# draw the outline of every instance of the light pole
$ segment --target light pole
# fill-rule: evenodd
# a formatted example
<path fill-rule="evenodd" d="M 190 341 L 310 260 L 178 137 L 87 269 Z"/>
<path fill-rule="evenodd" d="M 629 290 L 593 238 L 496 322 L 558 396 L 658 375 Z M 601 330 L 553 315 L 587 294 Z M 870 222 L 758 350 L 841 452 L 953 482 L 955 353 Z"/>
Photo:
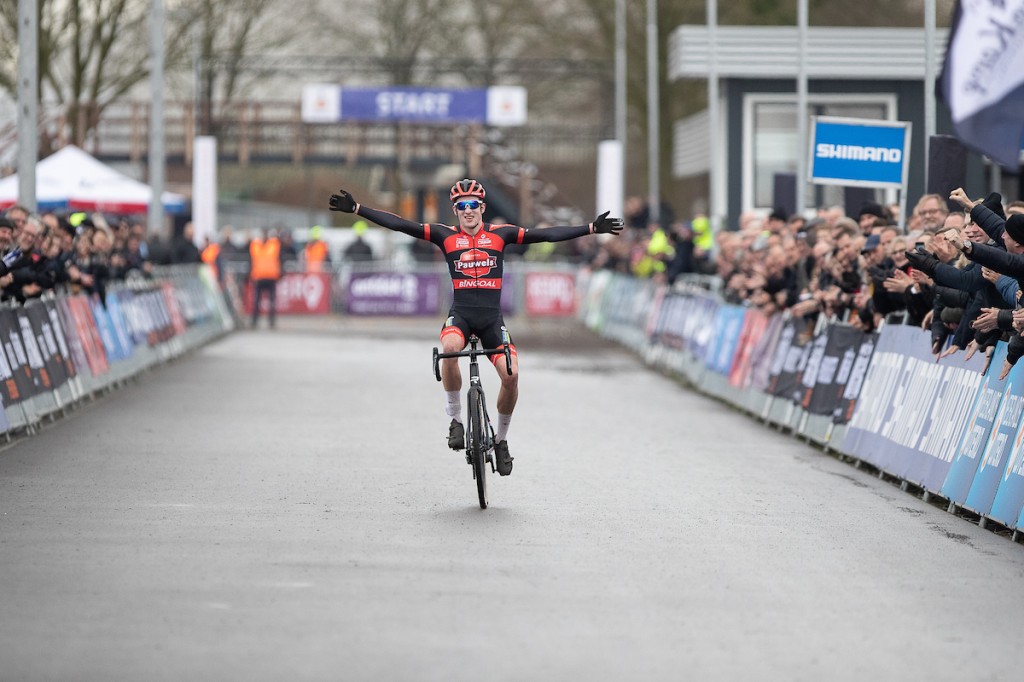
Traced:
<path fill-rule="evenodd" d="M 654 222 L 660 221 L 660 198 L 659 175 L 660 160 L 659 151 L 659 99 L 658 76 L 658 51 L 657 0 L 647 0 L 647 72 L 648 94 L 647 102 L 648 112 L 648 174 L 649 196 L 649 221 Z"/>
<path fill-rule="evenodd" d="M 164 190 L 166 157 L 165 148 L 164 113 L 164 32 L 165 16 L 163 0 L 153 0 L 150 20 L 151 40 L 150 56 L 151 62 L 150 80 L 152 101 L 150 110 L 148 163 L 151 194 L 147 219 L 148 229 L 150 233 L 163 231 L 164 215 L 162 196 Z"/>
<path fill-rule="evenodd" d="M 19 46 L 17 92 L 18 168 L 19 202 L 32 211 L 36 211 L 36 175 L 35 171 L 38 154 L 38 39 L 37 6 L 36 0 L 18 0 L 18 40 Z"/>

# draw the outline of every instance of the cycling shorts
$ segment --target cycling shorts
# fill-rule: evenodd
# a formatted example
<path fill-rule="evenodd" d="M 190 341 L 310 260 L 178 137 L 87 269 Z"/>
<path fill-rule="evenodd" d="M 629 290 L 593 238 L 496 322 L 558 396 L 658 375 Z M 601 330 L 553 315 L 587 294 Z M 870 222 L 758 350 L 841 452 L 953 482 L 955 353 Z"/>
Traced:
<path fill-rule="evenodd" d="M 503 333 L 506 329 L 501 313 L 488 310 L 483 313 L 471 310 L 452 308 L 442 327 L 440 337 L 442 341 L 450 334 L 455 334 L 461 337 L 461 347 L 464 348 L 468 341 L 469 335 L 474 334 L 480 338 L 482 347 L 486 349 L 501 348 L 503 341 Z M 517 351 L 509 333 L 510 351 L 514 357 Z M 491 361 L 496 364 L 500 360 L 504 360 L 502 355 L 491 356 Z"/>

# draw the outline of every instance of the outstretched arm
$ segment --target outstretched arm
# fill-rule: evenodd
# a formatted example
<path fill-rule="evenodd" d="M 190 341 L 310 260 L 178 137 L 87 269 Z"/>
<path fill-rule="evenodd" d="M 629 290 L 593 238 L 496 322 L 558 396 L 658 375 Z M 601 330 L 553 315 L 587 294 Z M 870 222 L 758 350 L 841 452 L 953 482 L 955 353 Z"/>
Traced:
<path fill-rule="evenodd" d="M 356 214 L 369 220 L 380 226 L 418 238 L 426 239 L 426 231 L 423 224 L 413 222 L 391 213 L 367 207 L 356 202 L 350 193 L 342 189 L 337 194 L 333 194 L 330 198 L 329 205 L 330 210 Z"/>
<path fill-rule="evenodd" d="M 610 211 L 599 215 L 591 224 L 579 226 L 559 226 L 526 230 L 521 243 L 526 244 L 544 242 L 556 242 L 568 240 L 592 234 L 611 234 L 618 235 L 624 226 L 621 218 L 607 218 Z"/>

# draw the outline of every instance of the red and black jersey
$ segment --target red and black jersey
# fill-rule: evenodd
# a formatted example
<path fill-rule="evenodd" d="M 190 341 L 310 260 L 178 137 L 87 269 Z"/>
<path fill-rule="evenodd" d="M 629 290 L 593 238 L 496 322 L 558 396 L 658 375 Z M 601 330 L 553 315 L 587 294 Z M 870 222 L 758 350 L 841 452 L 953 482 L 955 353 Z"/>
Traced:
<path fill-rule="evenodd" d="M 422 224 L 406 220 L 393 214 L 359 205 L 357 214 L 381 226 L 432 242 L 444 253 L 454 288 L 453 305 L 457 307 L 491 308 L 499 310 L 503 273 L 503 253 L 506 245 L 561 241 L 590 234 L 590 226 L 569 226 L 529 229 L 518 226 L 483 224 L 474 236 L 460 228 L 436 223 Z"/>

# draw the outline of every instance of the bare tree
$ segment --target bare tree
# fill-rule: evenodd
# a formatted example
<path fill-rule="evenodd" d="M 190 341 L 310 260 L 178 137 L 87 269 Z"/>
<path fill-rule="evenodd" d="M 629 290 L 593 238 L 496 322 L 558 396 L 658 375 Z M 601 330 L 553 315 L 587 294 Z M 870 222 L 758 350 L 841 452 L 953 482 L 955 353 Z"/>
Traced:
<path fill-rule="evenodd" d="M 41 99 L 47 109 L 59 111 L 67 123 L 70 141 L 80 145 L 85 142 L 107 108 L 141 85 L 149 78 L 149 60 L 139 56 L 148 55 L 150 0 L 39 0 L 39 79 Z M 202 68 L 202 92 L 208 122 L 210 101 L 231 102 L 257 74 L 245 72 L 240 66 L 247 54 L 272 51 L 294 39 L 301 21 L 286 17 L 287 8 L 282 0 L 181 0 L 167 14 L 165 59 L 169 69 L 178 68 L 186 73 L 191 70 L 194 35 L 198 35 Z M 0 0 L 0 88 L 16 93 L 17 0 Z M 43 132 L 41 152 L 48 152 L 56 142 Z"/>
<path fill-rule="evenodd" d="M 102 112 L 148 76 L 148 61 L 137 56 L 146 53 L 148 3 L 141 0 L 39 0 L 39 90 L 42 101 L 56 103 L 66 119 L 73 143 L 82 144 L 96 125 Z M 17 0 L 0 0 L 0 43 L 9 59 L 0 61 L 0 86 L 13 92 L 16 77 L 17 15 Z M 44 130 L 41 140 L 41 151 L 47 152 L 54 142 Z"/>

